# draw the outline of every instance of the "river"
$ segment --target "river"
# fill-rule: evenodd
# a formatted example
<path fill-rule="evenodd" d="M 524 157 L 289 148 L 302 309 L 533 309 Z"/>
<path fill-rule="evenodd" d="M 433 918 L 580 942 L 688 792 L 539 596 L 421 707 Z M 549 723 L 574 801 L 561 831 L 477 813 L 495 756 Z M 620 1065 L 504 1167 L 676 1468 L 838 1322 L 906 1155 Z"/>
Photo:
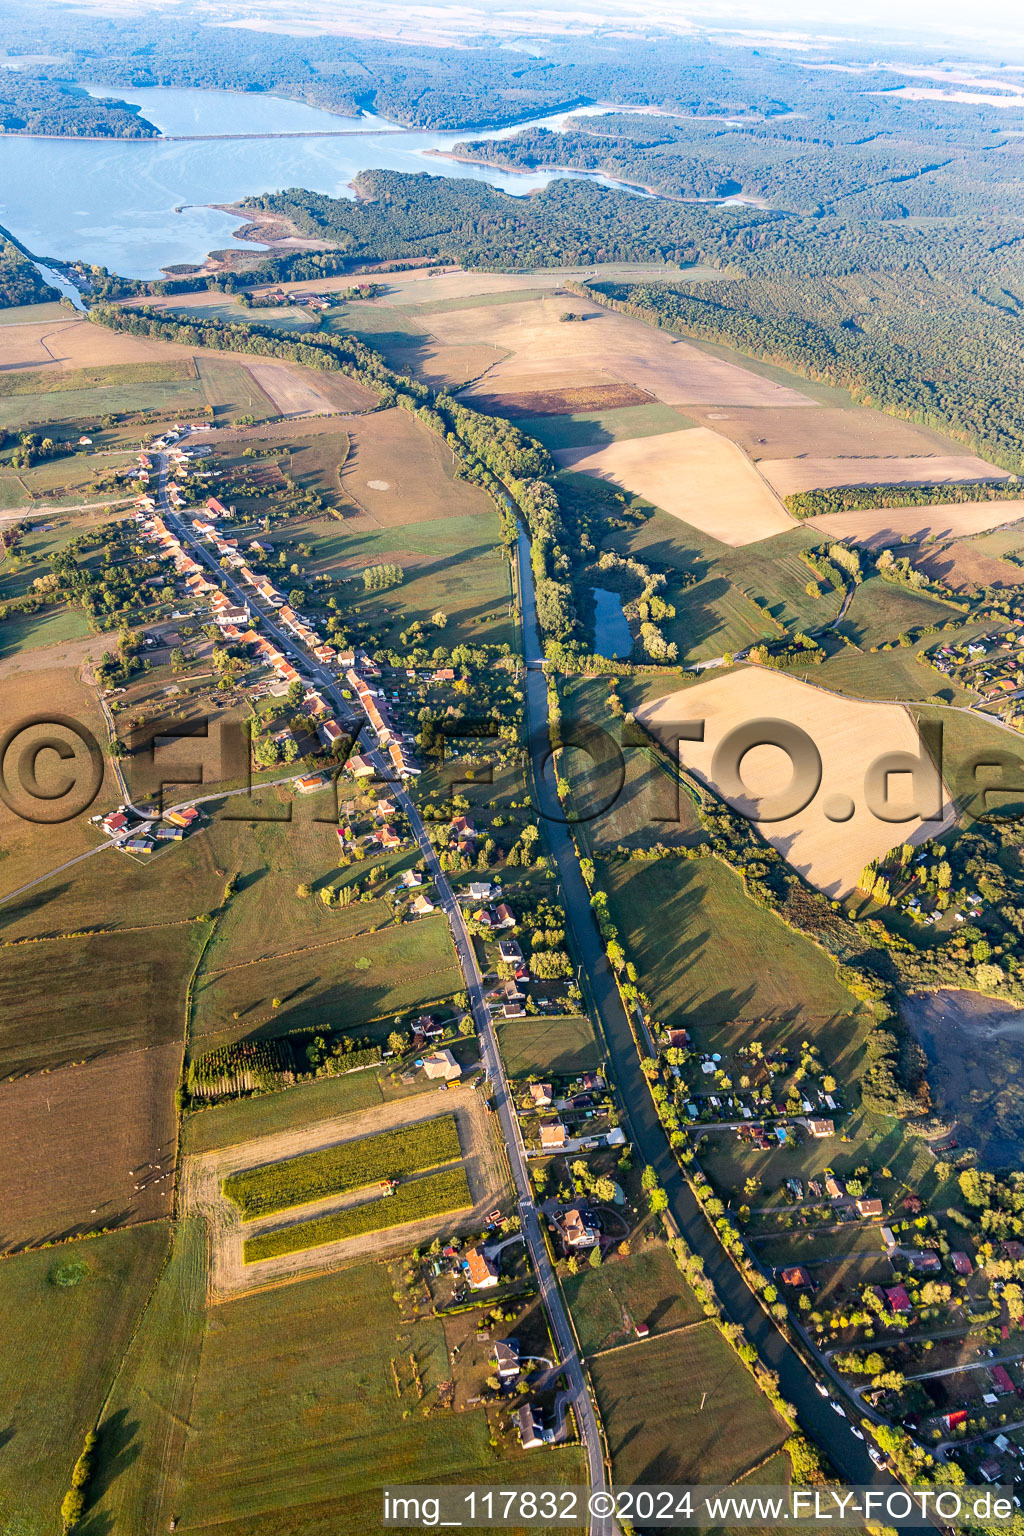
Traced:
<path fill-rule="evenodd" d="M 562 112 L 509 128 L 442 133 L 406 130 L 373 116 L 345 117 L 271 95 L 168 88 L 114 89 L 87 87 L 94 96 L 115 95 L 133 105 L 168 138 L 106 141 L 0 135 L 0 223 L 43 261 L 82 259 L 131 277 L 154 278 L 167 266 L 201 262 L 211 249 L 254 249 L 232 237 L 240 218 L 208 205 L 231 204 L 250 194 L 300 187 L 334 196 L 352 196 L 351 182 L 362 170 L 380 168 L 481 180 L 519 196 L 566 175 L 619 187 L 602 175 L 549 169 L 522 174 L 435 157 L 466 138 L 502 138 L 530 126 L 560 127 L 571 113 Z M 211 135 L 190 141 L 182 135 Z"/>

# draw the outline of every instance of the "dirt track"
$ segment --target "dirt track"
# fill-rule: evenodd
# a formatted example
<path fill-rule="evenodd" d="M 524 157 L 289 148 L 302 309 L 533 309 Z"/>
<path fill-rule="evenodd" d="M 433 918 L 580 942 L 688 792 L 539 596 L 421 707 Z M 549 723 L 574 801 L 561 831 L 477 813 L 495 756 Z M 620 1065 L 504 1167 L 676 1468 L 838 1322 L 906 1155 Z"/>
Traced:
<path fill-rule="evenodd" d="M 505 1174 L 479 1094 L 467 1088 L 454 1088 L 444 1093 L 430 1092 L 354 1114 L 323 1120 L 304 1128 L 275 1134 L 186 1160 L 182 1175 L 182 1206 L 186 1213 L 199 1211 L 206 1217 L 210 1236 L 209 1294 L 215 1302 L 317 1270 L 343 1267 L 362 1259 L 410 1249 L 444 1231 L 479 1228 L 486 1213 L 505 1192 Z M 247 1265 L 242 1258 L 242 1238 L 301 1219 L 325 1214 L 362 1202 L 365 1190 L 340 1194 L 245 1224 L 236 1209 L 221 1193 L 221 1181 L 230 1173 L 384 1130 L 432 1118 L 443 1113 L 454 1113 L 474 1204 L 471 1211 L 440 1216 Z"/>

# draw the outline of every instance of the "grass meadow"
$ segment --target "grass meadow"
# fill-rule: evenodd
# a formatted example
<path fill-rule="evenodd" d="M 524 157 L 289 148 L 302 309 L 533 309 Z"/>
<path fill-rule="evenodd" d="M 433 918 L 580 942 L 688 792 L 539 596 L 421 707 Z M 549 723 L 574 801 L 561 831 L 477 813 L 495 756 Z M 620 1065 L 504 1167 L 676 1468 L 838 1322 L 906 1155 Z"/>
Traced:
<path fill-rule="evenodd" d="M 699 1326 L 634 1343 L 590 1359 L 590 1370 L 612 1457 L 612 1476 L 616 1485 L 647 1484 L 726 1483 L 746 1472 L 783 1444 L 790 1431 L 775 1415 L 730 1347 L 710 1322 Z"/>
<path fill-rule="evenodd" d="M 608 891 L 611 914 L 628 954 L 637 965 L 641 984 L 651 999 L 653 1015 L 666 1025 L 716 1026 L 733 1020 L 783 1016 L 806 1020 L 826 1018 L 852 1011 L 852 999 L 836 978 L 832 962 L 820 949 L 748 899 L 738 875 L 713 857 L 692 861 L 666 858 L 653 863 L 603 862 L 599 878 Z"/>
<path fill-rule="evenodd" d="M 506 1071 L 510 1077 L 522 1077 L 549 1072 L 568 1073 L 599 1067 L 604 1058 L 604 1054 L 589 1019 L 583 1015 L 574 1016 L 562 1015 L 551 1017 L 527 1015 L 517 1019 L 499 1020 L 497 1024 L 499 1044 Z"/>
<path fill-rule="evenodd" d="M 704 1312 L 676 1268 L 666 1244 L 656 1239 L 636 1248 L 637 1234 L 630 1240 L 635 1250 L 627 1256 L 607 1258 L 599 1269 L 583 1268 L 577 1275 L 564 1277 L 563 1285 L 583 1354 L 588 1357 L 633 1340 L 635 1324 L 647 1323 L 653 1337 L 701 1320 Z M 637 1356 L 636 1365 L 641 1367 L 643 1356 Z"/>
<path fill-rule="evenodd" d="M 202 1154 L 270 1135 L 376 1106 L 383 1101 L 377 1074 L 369 1069 L 345 1075 L 297 1084 L 277 1092 L 207 1107 L 190 1115 L 183 1123 L 182 1148 L 185 1154 Z"/>
<path fill-rule="evenodd" d="M 13 1256 L 0 1260 L 0 1305 L 10 1322 L 0 1357 L 0 1398 L 3 1402 L 3 1454 L 0 1458 L 0 1530 L 29 1536 L 57 1529 L 59 1506 L 87 1432 L 91 1430 L 166 1256 L 169 1238 L 166 1223 L 152 1223 L 76 1244 Z"/>

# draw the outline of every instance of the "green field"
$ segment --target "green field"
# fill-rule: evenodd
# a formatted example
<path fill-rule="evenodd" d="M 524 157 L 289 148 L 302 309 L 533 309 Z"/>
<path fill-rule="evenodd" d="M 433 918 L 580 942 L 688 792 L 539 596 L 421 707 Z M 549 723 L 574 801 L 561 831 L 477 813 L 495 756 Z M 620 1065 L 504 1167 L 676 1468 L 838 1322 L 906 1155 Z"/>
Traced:
<path fill-rule="evenodd" d="M 455 1118 L 450 1114 L 292 1157 L 283 1161 L 233 1173 L 222 1182 L 223 1194 L 236 1205 L 245 1221 L 343 1192 L 367 1187 L 386 1178 L 402 1177 L 459 1160 L 462 1155 Z"/>
<path fill-rule="evenodd" d="M 379 1080 L 373 1071 L 367 1070 L 294 1085 L 284 1090 L 234 1102 L 214 1105 L 192 1114 L 183 1122 L 182 1147 L 185 1154 L 201 1154 L 252 1140 L 258 1137 L 313 1124 L 319 1121 L 373 1107 L 382 1102 Z"/>
<path fill-rule="evenodd" d="M 635 1324 L 646 1323 L 654 1336 L 703 1319 L 703 1310 L 677 1269 L 666 1244 L 661 1241 L 648 1242 L 626 1257 L 609 1258 L 597 1269 L 586 1268 L 563 1279 L 563 1286 L 583 1355 L 588 1356 L 632 1340 Z"/>
<path fill-rule="evenodd" d="M 21 305 L 0 309 L 0 325 L 13 325 L 27 323 L 49 323 L 70 318 L 70 311 L 58 301 Z"/>
<path fill-rule="evenodd" d="M 205 1050 L 243 1038 L 264 1038 L 314 1028 L 362 1035 L 375 1020 L 374 1038 L 384 1039 L 392 1027 L 391 1014 L 453 996 L 464 984 L 444 917 L 438 915 L 278 956 L 237 965 L 232 969 L 213 973 L 205 966 L 196 984 L 193 1030 Z"/>
<path fill-rule="evenodd" d="M 95 1472 L 90 1485 L 90 1510 L 82 1532 L 165 1532 L 175 1511 L 175 1500 L 196 1377 L 207 1334 L 206 1297 L 207 1244 L 205 1219 L 193 1215 L 177 1224 L 170 1257 L 137 1332 L 126 1353 L 104 1409 L 99 1427 L 100 1440 Z"/>
<path fill-rule="evenodd" d="M 604 446 L 613 441 L 641 438 L 677 431 L 695 424 L 680 411 L 659 402 L 648 404 L 614 408 L 603 412 L 584 412 L 567 415 L 548 415 L 516 420 L 518 428 L 539 441 L 551 451 L 586 446 Z"/>
<path fill-rule="evenodd" d="M 3 1453 L 0 1457 L 0 1531 L 19 1536 L 56 1530 L 57 1512 L 87 1432 L 91 1429 L 164 1260 L 168 1244 L 167 1225 L 153 1223 L 87 1241 L 6 1258 L 0 1264 L 0 1305 L 9 1323 L 0 1360 L 0 1396 L 3 1402 Z"/>
<path fill-rule="evenodd" d="M 250 1263 L 418 1221 L 435 1215 L 467 1209 L 473 1204 L 465 1170 L 461 1167 L 432 1174 L 400 1185 L 394 1193 L 322 1217 L 261 1233 L 246 1239 L 243 1245 L 244 1262 Z"/>
<path fill-rule="evenodd" d="M 920 650 L 942 642 L 935 636 L 930 636 L 912 647 L 900 647 L 886 652 L 866 653 L 845 649 L 812 671 L 813 680 L 823 686 L 861 698 L 924 701 L 937 695 L 945 702 L 965 705 L 977 697 L 927 664 L 916 662 L 915 657 Z"/>
<path fill-rule="evenodd" d="M 43 940 L 6 949 L 0 973 L 0 1075 L 33 1071 L 101 1054 L 165 1043 L 183 1037 L 185 989 L 208 929 L 199 923 L 137 931 L 102 933 L 74 939 Z"/>
<path fill-rule="evenodd" d="M 790 1431 L 777 1419 L 736 1355 L 710 1322 L 698 1327 L 650 1339 L 593 1357 L 590 1369 L 612 1457 L 612 1476 L 616 1485 L 645 1484 L 727 1483 L 782 1446 Z"/>
<path fill-rule="evenodd" d="M 737 874 L 717 860 L 684 861 L 669 858 L 653 863 L 605 862 L 600 867 L 599 880 L 608 890 L 611 915 L 627 951 L 638 967 L 641 985 L 652 1000 L 652 1014 L 665 1025 L 714 1026 L 734 1020 L 779 1016 L 816 1020 L 854 1011 L 854 1002 L 836 978 L 832 962 L 820 949 L 748 899 Z"/>
<path fill-rule="evenodd" d="M 514 1078 L 551 1072 L 565 1074 L 598 1067 L 604 1059 L 604 1054 L 589 1019 L 585 1015 L 545 1017 L 541 1015 L 527 1015 L 517 1019 L 499 1020 L 497 1025 L 500 1050 L 507 1074 Z"/>
<path fill-rule="evenodd" d="M 201 408 L 206 402 L 200 380 L 193 375 L 163 381 L 141 382 L 117 382 L 85 388 L 52 390 L 11 394 L 0 399 L 0 427 L 13 428 L 29 424 L 57 421 L 93 421 L 97 418 L 109 414 L 147 410 L 163 411 L 184 408 Z M 151 365 L 129 365 L 133 368 Z"/>
<path fill-rule="evenodd" d="M 194 1394 L 188 1400 L 186 1452 L 165 1506 L 183 1530 L 241 1536 L 265 1530 L 279 1536 L 359 1536 L 379 1527 L 382 1485 L 434 1482 L 440 1476 L 463 1484 L 578 1483 L 585 1481 L 585 1464 L 577 1446 L 522 1452 L 509 1432 L 490 1445 L 488 1417 L 482 1408 L 456 1413 L 437 1406 L 437 1388 L 452 1375 L 442 1324 L 438 1320 L 404 1321 L 392 1298 L 392 1284 L 384 1266 L 367 1265 L 264 1291 L 220 1305 L 213 1311 Z M 114 1526 L 110 1536 L 166 1531 L 165 1520 Z M 409 1359 L 415 1360 L 424 1395 L 419 1399 Z M 152 1478 L 158 1469 L 142 1456 Z"/>
<path fill-rule="evenodd" d="M 941 601 L 918 594 L 878 577 L 870 577 L 858 587 L 845 617 L 838 627 L 838 632 L 847 636 L 863 649 L 894 639 L 901 633 L 918 625 L 939 624 L 957 616 L 957 611 Z"/>
<path fill-rule="evenodd" d="M 26 650 L 39 648 L 85 637 L 90 633 L 89 619 L 82 608 L 74 607 L 48 607 L 32 614 L 21 614 L 15 611 L 5 620 L 0 621 L 0 658 L 5 658 Z"/>
<path fill-rule="evenodd" d="M 0 398 L 23 394 L 72 393 L 88 390 L 171 382 L 197 378 L 195 366 L 190 358 L 176 358 L 158 362 L 103 365 L 70 369 L 46 368 L 0 373 Z"/>
<path fill-rule="evenodd" d="M 976 816 L 988 811 L 1012 810 L 1020 814 L 1021 795 L 993 792 L 985 799 L 980 792 L 987 786 L 996 786 L 1001 776 L 999 769 L 974 769 L 977 764 L 991 763 L 1001 757 L 1008 758 L 1013 766 L 1004 775 L 1010 784 L 1019 785 L 1024 777 L 1024 737 L 988 721 L 976 714 L 924 705 L 914 709 L 913 714 L 918 721 L 941 722 L 943 734 L 943 777 L 961 807 L 972 807 Z"/>

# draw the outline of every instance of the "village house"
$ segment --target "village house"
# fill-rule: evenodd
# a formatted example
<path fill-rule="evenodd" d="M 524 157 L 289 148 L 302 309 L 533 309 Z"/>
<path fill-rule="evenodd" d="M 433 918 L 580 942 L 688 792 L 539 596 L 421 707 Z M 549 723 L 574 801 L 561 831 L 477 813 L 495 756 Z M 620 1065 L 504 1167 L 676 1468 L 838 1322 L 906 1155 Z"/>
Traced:
<path fill-rule="evenodd" d="M 421 916 L 428 915 L 436 910 L 434 905 L 426 894 L 420 893 L 411 904 L 410 909 L 416 916 Z"/>
<path fill-rule="evenodd" d="M 950 1256 L 954 1270 L 959 1276 L 970 1277 L 974 1271 L 972 1262 L 967 1254 L 962 1251 L 953 1251 Z"/>
<path fill-rule="evenodd" d="M 566 1140 L 566 1128 L 558 1119 L 542 1122 L 540 1126 L 540 1139 L 542 1149 L 548 1151 L 557 1151 L 564 1147 Z"/>
<path fill-rule="evenodd" d="M 553 1102 L 552 1085 L 544 1083 L 529 1085 L 529 1095 L 535 1107 L 540 1108 L 549 1108 Z"/>
<path fill-rule="evenodd" d="M 412 889 L 423 885 L 423 875 L 417 871 L 412 869 L 403 871 L 401 878 L 402 885 L 407 889 Z"/>
<path fill-rule="evenodd" d="M 520 1442 L 524 1449 L 538 1448 L 545 1445 L 542 1416 L 532 1404 L 525 1404 L 518 1411 L 518 1427 Z"/>
<path fill-rule="evenodd" d="M 897 1315 L 909 1315 L 913 1309 L 907 1292 L 904 1286 L 896 1285 L 885 1289 L 885 1296 L 893 1313 Z"/>
<path fill-rule="evenodd" d="M 883 1208 L 881 1200 L 876 1198 L 861 1198 L 856 1201 L 855 1206 L 858 1215 L 864 1218 L 881 1216 Z"/>
<path fill-rule="evenodd" d="M 374 766 L 369 756 L 358 754 L 349 758 L 345 766 L 350 773 L 357 779 L 371 777 L 375 772 Z"/>
<path fill-rule="evenodd" d="M 523 956 L 521 948 L 515 940 L 506 939 L 499 942 L 499 959 L 504 962 L 518 964 L 522 962 Z"/>
<path fill-rule="evenodd" d="M 423 1069 L 426 1076 L 430 1079 L 442 1079 L 447 1082 L 460 1078 L 462 1070 L 449 1048 L 441 1048 L 431 1055 L 423 1058 Z"/>
<path fill-rule="evenodd" d="M 798 1289 L 813 1289 L 814 1285 L 809 1272 L 802 1266 L 797 1265 L 782 1269 L 781 1277 L 783 1284 Z"/>
<path fill-rule="evenodd" d="M 566 1245 L 574 1249 L 591 1249 L 599 1244 L 599 1230 L 591 1225 L 580 1210 L 574 1207 L 566 1211 L 561 1221 L 561 1232 Z"/>
<path fill-rule="evenodd" d="M 520 1353 L 518 1341 L 513 1338 L 496 1340 L 494 1346 L 494 1359 L 497 1377 L 504 1382 L 516 1380 L 520 1374 Z"/>
<path fill-rule="evenodd" d="M 834 1123 L 831 1119 L 812 1118 L 807 1120 L 807 1129 L 812 1138 L 820 1139 L 830 1137 L 835 1134 Z"/>
<path fill-rule="evenodd" d="M 462 1262 L 470 1287 L 475 1290 L 496 1287 L 499 1282 L 499 1272 L 497 1267 L 479 1246 L 468 1249 Z"/>

